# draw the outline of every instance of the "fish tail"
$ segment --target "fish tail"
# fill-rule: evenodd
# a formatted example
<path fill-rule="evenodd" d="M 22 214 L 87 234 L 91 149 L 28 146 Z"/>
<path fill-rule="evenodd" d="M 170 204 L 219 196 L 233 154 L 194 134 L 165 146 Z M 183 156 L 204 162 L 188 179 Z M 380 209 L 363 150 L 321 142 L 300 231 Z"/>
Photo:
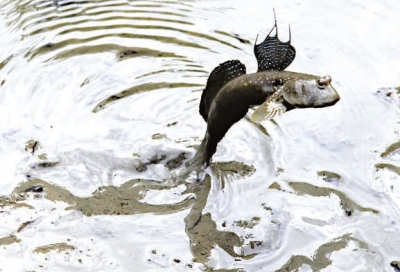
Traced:
<path fill-rule="evenodd" d="M 202 145 L 201 143 L 200 147 L 192 159 L 191 159 L 180 169 L 176 169 L 172 174 L 172 179 L 176 182 L 182 181 L 188 179 L 192 172 L 195 172 L 197 176 L 203 171 L 203 167 L 209 165 L 210 156 L 206 149 L 206 144 L 204 140 L 203 139 Z M 197 182 L 200 179 L 196 179 Z"/>
<path fill-rule="evenodd" d="M 209 165 L 210 157 L 208 150 L 206 149 L 207 145 L 207 142 L 208 138 L 206 134 L 198 150 L 192 159 L 191 159 L 185 164 L 186 168 L 190 171 L 196 171 L 200 170 L 203 166 L 207 166 Z"/>

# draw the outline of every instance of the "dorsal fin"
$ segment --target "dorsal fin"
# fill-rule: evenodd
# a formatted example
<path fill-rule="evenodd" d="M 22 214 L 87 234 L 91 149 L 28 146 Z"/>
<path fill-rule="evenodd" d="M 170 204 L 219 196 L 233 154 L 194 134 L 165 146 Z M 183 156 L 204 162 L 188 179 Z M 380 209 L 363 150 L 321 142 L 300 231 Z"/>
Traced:
<path fill-rule="evenodd" d="M 211 72 L 209 77 L 207 81 L 207 84 L 202 94 L 199 109 L 200 113 L 204 120 L 207 122 L 209 110 L 210 110 L 211 104 L 221 88 L 228 82 L 233 79 L 241 75 L 246 74 L 246 69 L 245 65 L 238 60 L 230 60 L 222 63 L 218 66 Z"/>
<path fill-rule="evenodd" d="M 257 38 L 254 47 L 254 53 L 258 63 L 258 72 L 262 71 L 271 70 L 283 70 L 289 66 L 293 61 L 295 57 L 296 53 L 295 49 L 291 44 L 291 38 L 290 25 L 289 28 L 289 41 L 285 42 L 280 41 L 278 37 L 278 31 L 276 19 L 274 10 L 275 23 L 274 26 L 269 33 L 263 42 L 257 45 Z M 275 28 L 275 36 L 269 36 Z"/>

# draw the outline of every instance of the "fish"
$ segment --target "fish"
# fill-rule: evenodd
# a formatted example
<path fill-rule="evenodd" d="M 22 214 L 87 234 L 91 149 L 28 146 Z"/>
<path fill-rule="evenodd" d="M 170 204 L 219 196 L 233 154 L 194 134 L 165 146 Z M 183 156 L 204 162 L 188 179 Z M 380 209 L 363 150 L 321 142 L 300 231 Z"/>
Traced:
<path fill-rule="evenodd" d="M 199 106 L 199 113 L 207 124 L 207 130 L 196 154 L 186 163 L 186 167 L 209 166 L 212 157 L 216 152 L 218 144 L 234 124 L 246 116 L 249 109 L 258 106 L 254 111 L 250 119 L 253 123 L 258 123 L 297 108 L 316 108 L 332 106 L 340 100 L 340 96 L 331 84 L 332 80 L 330 76 L 319 76 L 308 74 L 288 71 L 284 71 L 295 59 L 296 51 L 291 42 L 291 31 L 289 25 L 289 40 L 283 43 L 279 38 L 276 17 L 275 15 L 275 24 L 262 43 L 257 44 L 257 37 L 254 46 L 254 52 L 258 65 L 258 70 L 254 73 L 246 74 L 246 66 L 238 60 L 228 60 L 218 65 L 210 74 L 205 88 L 202 93 Z M 274 29 L 276 34 L 271 35 Z"/>

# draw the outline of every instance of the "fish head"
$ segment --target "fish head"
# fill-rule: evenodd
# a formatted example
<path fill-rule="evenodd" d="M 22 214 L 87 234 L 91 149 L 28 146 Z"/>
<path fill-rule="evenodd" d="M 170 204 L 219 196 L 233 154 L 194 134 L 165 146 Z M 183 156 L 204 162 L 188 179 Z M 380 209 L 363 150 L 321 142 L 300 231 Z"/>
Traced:
<path fill-rule="evenodd" d="M 331 76 L 317 77 L 312 76 L 304 78 L 288 80 L 282 87 L 282 94 L 285 101 L 290 104 L 294 106 L 303 107 L 320 107 L 329 106 L 335 104 L 340 98 L 336 90 L 332 87 L 331 82 Z"/>

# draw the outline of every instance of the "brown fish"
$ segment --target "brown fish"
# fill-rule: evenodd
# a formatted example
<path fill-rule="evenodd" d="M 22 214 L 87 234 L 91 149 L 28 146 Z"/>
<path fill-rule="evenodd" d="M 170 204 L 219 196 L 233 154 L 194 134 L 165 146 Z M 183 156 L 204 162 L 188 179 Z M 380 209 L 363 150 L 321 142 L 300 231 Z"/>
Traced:
<path fill-rule="evenodd" d="M 254 51 L 258 64 L 258 72 L 247 75 L 245 65 L 238 60 L 232 60 L 222 63 L 211 72 L 201 98 L 199 110 L 203 118 L 207 123 L 207 131 L 198 151 L 195 155 L 186 165 L 191 168 L 198 166 L 209 165 L 211 158 L 216 151 L 218 144 L 232 125 L 236 123 L 246 115 L 250 107 L 261 105 L 253 113 L 251 120 L 257 122 L 272 118 L 276 115 L 295 108 L 324 107 L 333 105 L 340 99 L 338 94 L 331 84 L 331 79 L 328 75 L 323 77 L 295 72 L 282 71 L 292 63 L 296 54 L 295 48 L 291 44 L 291 39 L 287 42 L 281 42 L 278 37 L 277 23 L 275 18 L 275 25 L 262 43 L 254 45 Z M 274 36 L 269 36 L 275 28 L 276 32 Z"/>

